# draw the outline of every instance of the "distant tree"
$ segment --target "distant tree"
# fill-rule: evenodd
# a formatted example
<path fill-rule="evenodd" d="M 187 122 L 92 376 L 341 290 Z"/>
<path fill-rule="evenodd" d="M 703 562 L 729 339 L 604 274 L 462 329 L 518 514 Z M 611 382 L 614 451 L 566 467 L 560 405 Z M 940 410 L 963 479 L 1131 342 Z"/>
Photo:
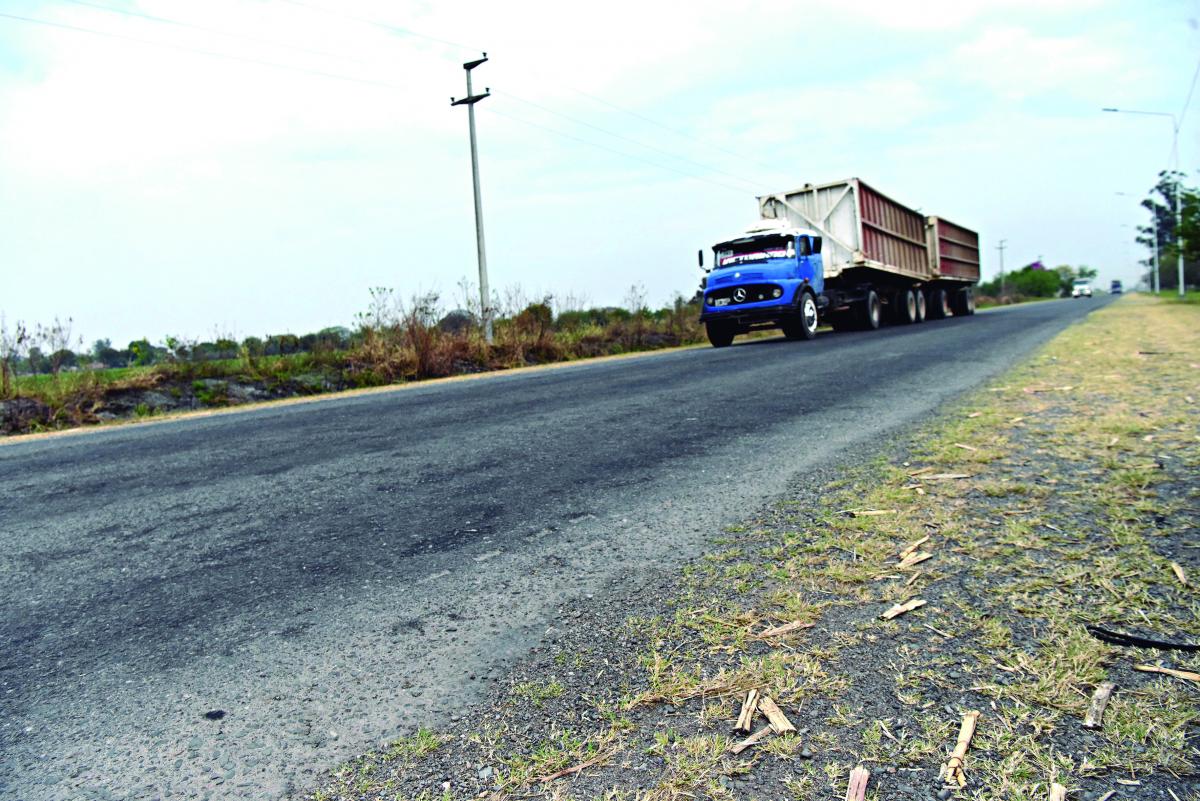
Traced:
<path fill-rule="evenodd" d="M 35 345 L 28 348 L 26 359 L 28 367 L 30 373 L 37 374 L 50 372 L 50 361 L 41 350 L 41 348 Z"/>
<path fill-rule="evenodd" d="M 1151 213 L 1153 223 L 1139 227 L 1136 241 L 1148 249 L 1147 257 L 1141 261 L 1146 267 L 1146 280 L 1152 287 L 1155 246 L 1157 242 L 1160 287 L 1174 289 L 1178 286 L 1178 257 L 1183 248 L 1185 284 L 1200 284 L 1200 194 L 1196 189 L 1182 186 L 1184 174 L 1176 171 L 1161 171 L 1158 183 L 1141 205 Z M 1177 204 L 1181 209 L 1181 220 L 1177 222 L 1176 216 Z"/>
<path fill-rule="evenodd" d="M 248 336 L 242 342 L 241 349 L 248 355 L 255 358 L 260 357 L 265 354 L 265 343 L 261 338 L 253 336 Z"/>
<path fill-rule="evenodd" d="M 77 362 L 71 347 L 82 347 L 82 337 L 73 337 L 73 318 L 69 317 L 64 320 L 56 316 L 51 324 L 47 326 L 37 326 L 37 338 L 45 344 L 50 352 L 50 371 L 56 375 L 63 366 L 72 366 Z"/>
<path fill-rule="evenodd" d="M 138 366 L 147 366 L 155 363 L 156 359 L 156 350 L 147 339 L 144 338 L 139 340 L 133 341 L 129 344 L 128 349 L 132 356 L 134 364 Z"/>
<path fill-rule="evenodd" d="M 34 335 L 22 321 L 18 320 L 9 328 L 4 314 L 0 311 L 0 397 L 10 397 L 14 392 L 15 365 L 26 349 L 34 340 Z"/>
<path fill-rule="evenodd" d="M 76 353 L 69 349 L 63 348 L 52 353 L 49 358 L 49 362 L 51 367 L 51 371 L 56 374 L 63 368 L 75 368 L 78 364 L 78 358 Z"/>

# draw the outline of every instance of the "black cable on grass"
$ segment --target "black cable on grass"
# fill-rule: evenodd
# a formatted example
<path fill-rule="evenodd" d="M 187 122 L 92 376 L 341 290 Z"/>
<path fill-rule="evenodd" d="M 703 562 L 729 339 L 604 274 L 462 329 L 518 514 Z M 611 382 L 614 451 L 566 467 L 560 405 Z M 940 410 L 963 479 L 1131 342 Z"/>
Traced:
<path fill-rule="evenodd" d="M 1092 625 L 1086 625 L 1085 627 L 1089 634 L 1097 639 L 1107 643 L 1120 646 L 1141 647 L 1165 650 L 1178 650 L 1188 652 L 1200 652 L 1200 644 L 1185 643 L 1157 640 L 1113 631 Z"/>

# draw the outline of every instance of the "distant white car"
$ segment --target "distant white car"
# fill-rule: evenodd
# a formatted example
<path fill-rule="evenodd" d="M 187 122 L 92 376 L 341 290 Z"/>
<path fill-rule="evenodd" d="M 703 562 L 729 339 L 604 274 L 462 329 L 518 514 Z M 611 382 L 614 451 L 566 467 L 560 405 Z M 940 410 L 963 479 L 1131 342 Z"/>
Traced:
<path fill-rule="evenodd" d="M 1073 282 L 1071 295 L 1073 298 L 1086 297 L 1091 298 L 1094 294 L 1089 280 L 1085 279 L 1080 279 Z"/>

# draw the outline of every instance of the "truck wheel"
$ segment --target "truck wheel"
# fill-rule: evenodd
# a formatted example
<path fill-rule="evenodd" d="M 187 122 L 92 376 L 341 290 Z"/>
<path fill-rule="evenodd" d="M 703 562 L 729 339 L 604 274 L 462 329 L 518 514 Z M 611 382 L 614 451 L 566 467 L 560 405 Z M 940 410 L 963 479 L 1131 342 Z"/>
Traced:
<path fill-rule="evenodd" d="M 924 292 L 920 289 L 916 289 L 914 292 L 916 303 L 916 318 L 915 322 L 920 323 L 925 321 L 927 313 L 926 299 Z"/>
<path fill-rule="evenodd" d="M 720 322 L 710 322 L 705 323 L 707 336 L 711 344 L 715 348 L 720 348 L 729 346 L 732 342 L 736 333 L 733 326 Z"/>
<path fill-rule="evenodd" d="M 818 325 L 818 312 L 815 299 L 810 292 L 805 291 L 799 305 L 799 310 L 797 315 L 782 323 L 781 327 L 786 338 L 790 340 L 811 340 L 816 336 Z"/>
<path fill-rule="evenodd" d="M 974 315 L 976 310 L 975 302 L 972 289 L 968 288 L 962 289 L 964 314 L 968 316 Z"/>
<path fill-rule="evenodd" d="M 929 291 L 928 302 L 928 319 L 943 319 L 947 317 L 951 314 L 950 304 L 948 295 L 944 289 L 940 288 L 935 288 Z"/>
<path fill-rule="evenodd" d="M 865 300 L 860 303 L 857 310 L 859 327 L 865 330 L 873 330 L 878 329 L 881 323 L 881 303 L 878 294 L 873 290 L 869 290 Z"/>
<path fill-rule="evenodd" d="M 917 303 L 914 290 L 910 289 L 897 294 L 895 321 L 901 324 L 912 324 L 916 322 L 918 314 Z"/>

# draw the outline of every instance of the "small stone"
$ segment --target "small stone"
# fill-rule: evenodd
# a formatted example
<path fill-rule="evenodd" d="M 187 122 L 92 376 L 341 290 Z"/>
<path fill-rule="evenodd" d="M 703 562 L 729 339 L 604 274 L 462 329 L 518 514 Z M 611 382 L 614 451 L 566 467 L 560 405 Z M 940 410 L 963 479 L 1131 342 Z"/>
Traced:
<path fill-rule="evenodd" d="M 800 758 L 805 759 L 812 759 L 814 755 L 812 751 L 808 747 L 804 747 L 799 754 Z"/>
<path fill-rule="evenodd" d="M 952 794 L 952 790 L 949 788 L 943 788 L 937 792 L 937 798 L 943 801 L 950 798 Z"/>
<path fill-rule="evenodd" d="M 226 715 L 225 710 L 216 709 L 204 713 L 204 717 L 209 720 L 216 721 L 223 719 Z"/>
<path fill-rule="evenodd" d="M 487 781 L 490 780 L 494 772 L 492 766 L 485 766 L 477 772 L 478 778 L 483 781 Z"/>

